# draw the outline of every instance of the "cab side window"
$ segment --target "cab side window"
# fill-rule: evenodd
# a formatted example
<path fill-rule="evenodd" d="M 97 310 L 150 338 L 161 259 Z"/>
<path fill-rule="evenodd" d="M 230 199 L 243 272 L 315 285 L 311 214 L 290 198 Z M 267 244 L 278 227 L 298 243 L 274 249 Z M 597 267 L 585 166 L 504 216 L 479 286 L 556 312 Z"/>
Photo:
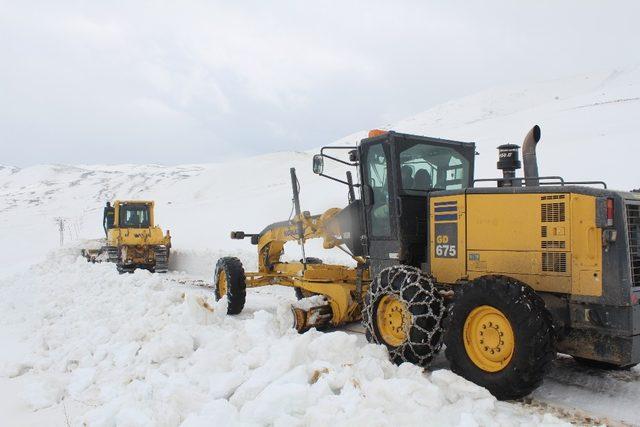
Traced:
<path fill-rule="evenodd" d="M 389 205 L 388 168 L 387 156 L 381 143 L 369 148 L 366 158 L 366 176 L 367 184 L 373 189 L 373 205 L 371 208 L 371 229 L 372 235 L 382 237 L 390 236 L 391 231 Z"/>
<path fill-rule="evenodd" d="M 423 196 L 431 190 L 447 190 L 460 189 L 466 187 L 466 183 L 469 172 L 469 162 L 460 154 L 451 148 L 419 143 L 404 144 L 399 153 L 401 182 L 402 191 L 407 194 Z"/>

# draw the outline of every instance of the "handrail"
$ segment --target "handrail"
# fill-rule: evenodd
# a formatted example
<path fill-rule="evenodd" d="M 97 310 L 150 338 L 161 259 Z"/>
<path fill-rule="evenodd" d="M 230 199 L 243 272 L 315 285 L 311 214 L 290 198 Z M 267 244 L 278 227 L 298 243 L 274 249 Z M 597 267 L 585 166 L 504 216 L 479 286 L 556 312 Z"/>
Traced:
<path fill-rule="evenodd" d="M 558 182 L 539 182 L 539 186 L 545 186 L 558 185 L 562 186 L 573 185 L 602 185 L 606 190 L 608 187 L 604 181 L 565 181 L 561 176 L 546 176 L 544 177 L 537 177 L 536 180 L 555 180 Z M 480 182 L 510 182 L 516 186 L 522 186 L 522 184 L 527 178 L 522 177 L 506 178 L 503 177 L 499 178 L 492 178 L 474 179 L 473 184 Z"/>
<path fill-rule="evenodd" d="M 569 182 L 564 182 L 564 185 L 602 185 L 604 189 L 608 189 L 606 182 L 602 181 L 567 181 Z"/>

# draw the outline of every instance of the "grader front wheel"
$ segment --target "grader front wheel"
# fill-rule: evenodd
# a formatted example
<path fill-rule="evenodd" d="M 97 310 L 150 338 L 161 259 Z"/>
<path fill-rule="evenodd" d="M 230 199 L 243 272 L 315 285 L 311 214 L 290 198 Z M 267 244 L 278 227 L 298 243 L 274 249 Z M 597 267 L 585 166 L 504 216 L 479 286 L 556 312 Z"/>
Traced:
<path fill-rule="evenodd" d="M 406 303 L 394 295 L 384 295 L 379 302 L 376 312 L 376 323 L 382 339 L 385 343 L 394 347 L 402 345 L 407 339 L 407 333 L 413 320 Z"/>
<path fill-rule="evenodd" d="M 216 300 L 220 300 L 223 296 L 227 295 L 228 303 L 227 314 L 233 315 L 241 312 L 244 306 L 246 298 L 246 279 L 244 269 L 240 260 L 234 257 L 226 257 L 218 260 L 215 269 L 214 276 L 215 294 Z"/>
<path fill-rule="evenodd" d="M 440 349 L 442 342 L 442 319 L 445 311 L 443 299 L 438 292 L 432 280 L 418 269 L 406 266 L 395 266 L 383 270 L 373 281 L 364 299 L 363 320 L 367 338 L 370 342 L 386 345 L 392 361 L 397 364 L 409 362 L 422 366 L 427 366 Z"/>

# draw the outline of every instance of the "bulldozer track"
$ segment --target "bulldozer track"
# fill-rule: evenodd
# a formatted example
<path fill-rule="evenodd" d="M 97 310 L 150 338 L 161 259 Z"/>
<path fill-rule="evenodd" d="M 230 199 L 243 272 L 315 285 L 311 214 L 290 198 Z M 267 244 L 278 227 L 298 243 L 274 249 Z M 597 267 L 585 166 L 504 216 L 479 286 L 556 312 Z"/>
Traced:
<path fill-rule="evenodd" d="M 155 264 L 154 271 L 158 273 L 164 273 L 168 272 L 169 253 L 169 249 L 165 246 L 158 246 L 154 248 L 155 260 Z"/>
<path fill-rule="evenodd" d="M 113 263 L 117 263 L 119 258 L 118 252 L 118 248 L 114 246 L 108 246 L 105 248 L 107 253 L 108 261 Z"/>

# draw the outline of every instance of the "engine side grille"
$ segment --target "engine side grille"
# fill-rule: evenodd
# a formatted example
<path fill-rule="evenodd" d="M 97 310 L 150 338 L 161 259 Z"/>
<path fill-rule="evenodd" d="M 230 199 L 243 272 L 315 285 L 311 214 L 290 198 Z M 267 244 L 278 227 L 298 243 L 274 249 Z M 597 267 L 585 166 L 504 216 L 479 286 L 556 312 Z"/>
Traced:
<path fill-rule="evenodd" d="M 542 272 L 567 272 L 567 254 L 563 252 L 542 252 Z"/>
<path fill-rule="evenodd" d="M 627 204 L 626 206 L 628 233 L 629 247 L 631 266 L 632 280 L 633 286 L 640 286 L 640 205 L 634 204 Z"/>
<path fill-rule="evenodd" d="M 545 203 L 541 204 L 541 219 L 543 223 L 556 222 L 561 222 L 565 221 L 565 205 L 564 201 L 559 203 Z"/>
<path fill-rule="evenodd" d="M 565 249 L 566 247 L 566 242 L 564 241 L 553 241 L 549 240 L 547 241 L 542 241 L 541 244 L 542 249 Z"/>
<path fill-rule="evenodd" d="M 542 272 L 551 273 L 566 273 L 568 256 L 566 252 L 560 252 L 566 249 L 567 245 L 565 233 L 558 234 L 558 230 L 563 230 L 569 225 L 563 224 L 566 220 L 566 199 L 564 194 L 541 195 L 540 213 L 541 229 L 541 268 Z"/>

